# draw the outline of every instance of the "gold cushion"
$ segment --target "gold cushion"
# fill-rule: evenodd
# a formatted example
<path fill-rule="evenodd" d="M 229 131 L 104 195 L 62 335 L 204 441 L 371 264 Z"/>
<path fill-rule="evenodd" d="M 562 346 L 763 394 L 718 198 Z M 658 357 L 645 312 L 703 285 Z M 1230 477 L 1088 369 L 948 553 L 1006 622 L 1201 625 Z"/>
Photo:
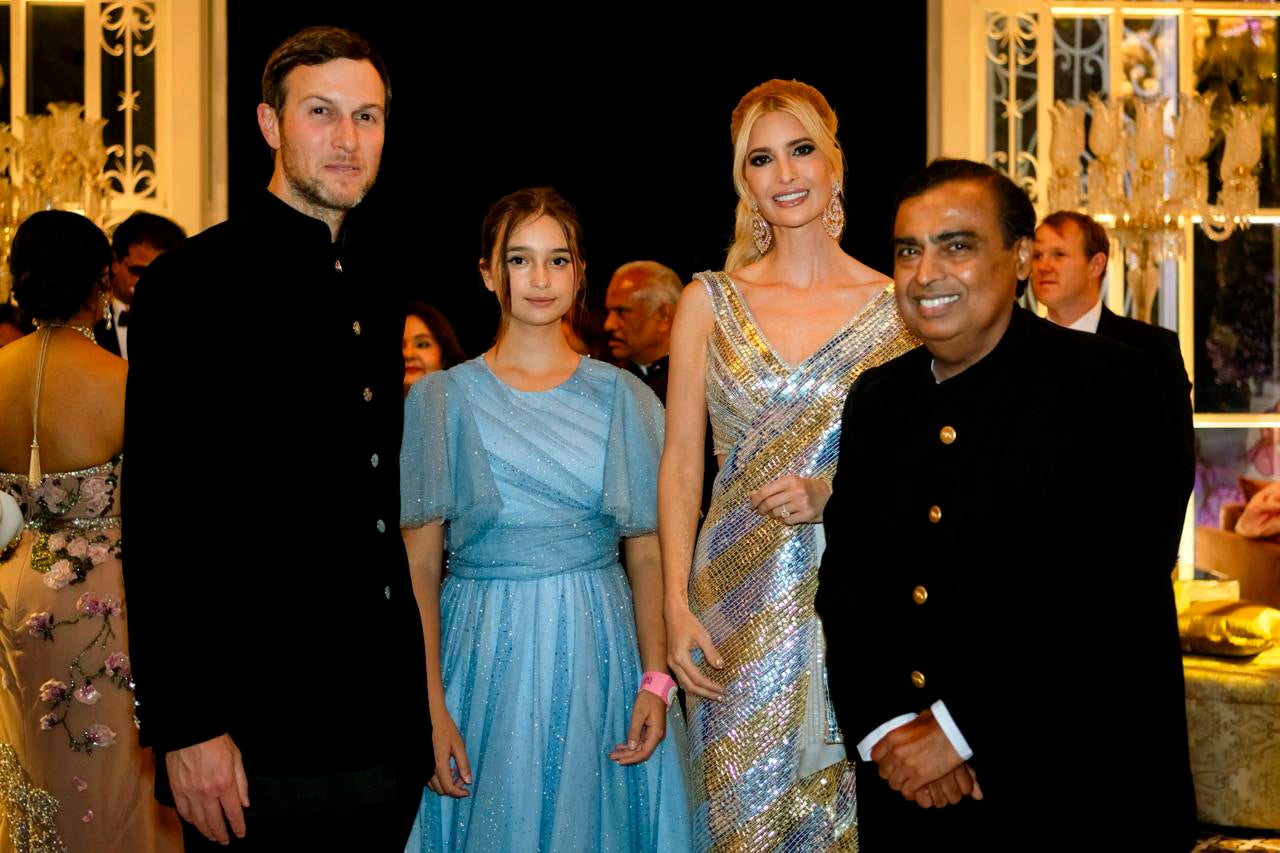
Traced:
<path fill-rule="evenodd" d="M 1280 610 L 1244 601 L 1201 601 L 1189 606 L 1177 616 L 1184 651 L 1196 654 L 1239 656 L 1255 655 L 1271 647 L 1280 636 Z"/>

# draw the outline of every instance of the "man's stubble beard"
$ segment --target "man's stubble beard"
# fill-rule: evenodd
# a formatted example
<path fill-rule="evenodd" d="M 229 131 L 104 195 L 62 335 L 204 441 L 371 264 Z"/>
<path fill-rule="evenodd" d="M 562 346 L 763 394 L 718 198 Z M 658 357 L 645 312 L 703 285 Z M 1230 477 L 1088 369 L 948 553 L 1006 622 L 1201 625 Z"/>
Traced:
<path fill-rule="evenodd" d="M 325 184 L 318 178 L 308 178 L 298 174 L 293 157 L 293 150 L 286 137 L 282 137 L 282 158 L 285 178 L 291 190 L 315 210 L 347 212 L 359 204 L 368 194 L 376 180 L 379 166 L 375 163 L 367 181 L 349 202 L 333 198 Z"/>

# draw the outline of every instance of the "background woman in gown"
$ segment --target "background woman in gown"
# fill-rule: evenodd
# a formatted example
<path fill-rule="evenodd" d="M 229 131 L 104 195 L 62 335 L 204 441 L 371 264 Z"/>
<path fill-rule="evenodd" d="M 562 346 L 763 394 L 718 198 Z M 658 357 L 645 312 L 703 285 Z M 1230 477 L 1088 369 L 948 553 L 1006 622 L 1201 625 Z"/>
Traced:
<path fill-rule="evenodd" d="M 17 231 L 10 256 L 15 296 L 38 330 L 0 350 L 0 472 L 0 486 L 22 505 L 26 531 L 0 558 L 0 796 L 6 841 L 20 849 L 59 849 L 55 834 L 69 850 L 181 850 L 181 835 L 176 814 L 153 800 L 153 756 L 139 747 L 134 723 L 120 559 L 119 498 L 126 362 L 94 344 L 92 327 L 103 311 L 111 253 L 104 234 L 86 218 L 69 212 L 54 211 L 32 214 Z"/>
<path fill-rule="evenodd" d="M 854 777 L 826 698 L 821 629 L 812 607 L 822 546 L 821 512 L 830 495 L 839 443 L 840 416 L 846 392 L 858 374 L 915 346 L 895 310 L 890 279 L 841 252 L 843 159 L 835 137 L 837 119 L 820 92 L 800 82 L 773 80 L 749 91 L 732 114 L 734 184 L 739 197 L 735 235 L 723 273 L 701 273 L 682 295 L 673 329 L 666 442 L 659 479 L 659 509 L 670 667 L 690 696 L 689 721 L 694 846 L 698 849 L 853 849 L 856 845 Z M 708 412 L 720 469 L 696 550 L 694 539 L 702 472 L 701 458 Z"/>
<path fill-rule="evenodd" d="M 656 534 L 656 472 L 662 438 L 662 409 L 653 394 L 633 375 L 574 353 L 561 331 L 561 318 L 571 311 L 583 285 L 583 265 L 577 216 L 553 189 L 517 191 L 494 204 L 483 226 L 481 274 L 502 305 L 503 324 L 497 342 L 485 355 L 418 382 L 408 398 L 402 466 L 403 527 L 424 627 L 436 767 L 409 848 L 415 850 L 504 850 L 687 851 L 688 825 L 679 711 L 668 706 L 675 687 L 666 671 L 660 560 Z M 450 575 L 441 588 L 441 555 L 447 526 Z M 624 538 L 630 582 L 618 561 L 618 538 Z"/>

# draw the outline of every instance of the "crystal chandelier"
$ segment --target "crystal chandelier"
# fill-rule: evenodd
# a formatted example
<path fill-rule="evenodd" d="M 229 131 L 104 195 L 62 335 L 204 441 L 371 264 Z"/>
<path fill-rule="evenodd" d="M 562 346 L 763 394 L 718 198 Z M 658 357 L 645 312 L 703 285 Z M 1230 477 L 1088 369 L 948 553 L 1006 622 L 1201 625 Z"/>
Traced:
<path fill-rule="evenodd" d="M 0 122 L 0 302 L 8 301 L 11 285 L 7 261 L 12 237 L 18 226 L 30 214 L 40 210 L 59 209 L 81 213 L 102 227 L 110 216 L 110 181 L 103 175 L 108 155 L 101 136 L 107 119 L 85 120 L 82 105 L 73 103 L 49 103 L 47 115 L 19 115 L 13 129 Z"/>
<path fill-rule="evenodd" d="M 1212 145 L 1210 114 L 1215 95 L 1181 95 L 1172 139 L 1163 132 L 1164 110 L 1169 99 L 1123 99 L 1109 104 L 1094 93 L 1089 98 L 1092 120 L 1087 142 L 1093 155 L 1087 170 L 1087 198 L 1081 195 L 1081 162 L 1085 147 L 1085 105 L 1058 101 L 1052 109 L 1051 174 L 1047 197 L 1052 210 L 1081 210 L 1108 225 L 1124 251 L 1136 317 L 1148 322 L 1159 283 L 1158 264 L 1181 257 L 1185 250 L 1183 227 L 1193 217 L 1199 217 L 1202 231 L 1215 242 L 1225 240 L 1239 228 L 1245 228 L 1258 206 L 1258 181 L 1253 172 L 1261 156 L 1261 129 L 1267 107 L 1232 105 L 1229 109 L 1220 174 L 1222 185 L 1215 205 L 1209 202 L 1208 168 L 1203 159 Z M 1134 117 L 1132 130 L 1125 127 L 1125 106 L 1132 102 Z"/>

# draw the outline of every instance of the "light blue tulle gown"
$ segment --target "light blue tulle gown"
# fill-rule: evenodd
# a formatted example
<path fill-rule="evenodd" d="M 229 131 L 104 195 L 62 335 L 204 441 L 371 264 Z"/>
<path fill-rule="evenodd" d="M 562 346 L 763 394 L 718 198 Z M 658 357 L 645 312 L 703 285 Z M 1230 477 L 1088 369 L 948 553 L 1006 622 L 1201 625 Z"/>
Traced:
<path fill-rule="evenodd" d="M 444 518 L 447 523 L 448 572 L 441 594 L 441 655 L 446 704 L 464 740 L 472 768 L 471 797 L 457 800 L 426 791 L 407 851 L 682 851 L 690 849 L 684 728 L 677 706 L 668 711 L 666 739 L 644 764 L 623 768 L 608 759 L 608 752 L 625 738 L 641 673 L 629 580 L 618 561 L 619 538 L 656 530 L 656 476 L 662 441 L 663 412 L 656 398 L 636 377 L 600 362 L 584 358 L 569 380 L 547 392 L 519 392 L 500 382 L 481 357 L 419 381 L 406 401 L 406 425 L 401 462 L 404 527 Z"/>

